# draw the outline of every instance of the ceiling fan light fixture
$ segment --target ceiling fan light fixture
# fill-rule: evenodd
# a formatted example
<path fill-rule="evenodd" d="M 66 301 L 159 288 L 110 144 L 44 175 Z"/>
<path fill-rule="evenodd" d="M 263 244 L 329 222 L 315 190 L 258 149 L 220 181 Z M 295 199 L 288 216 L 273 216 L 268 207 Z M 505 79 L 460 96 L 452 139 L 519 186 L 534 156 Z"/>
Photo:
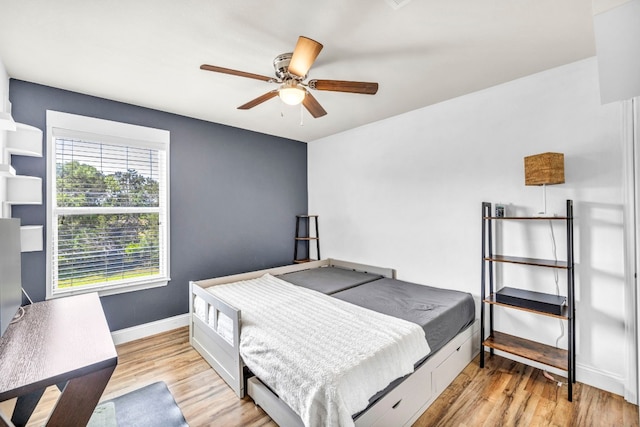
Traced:
<path fill-rule="evenodd" d="M 292 105 L 296 105 L 300 104 L 303 100 L 305 96 L 306 92 L 304 88 L 300 86 L 297 82 L 293 81 L 289 81 L 284 83 L 281 87 L 278 92 L 281 99 L 285 104 Z"/>

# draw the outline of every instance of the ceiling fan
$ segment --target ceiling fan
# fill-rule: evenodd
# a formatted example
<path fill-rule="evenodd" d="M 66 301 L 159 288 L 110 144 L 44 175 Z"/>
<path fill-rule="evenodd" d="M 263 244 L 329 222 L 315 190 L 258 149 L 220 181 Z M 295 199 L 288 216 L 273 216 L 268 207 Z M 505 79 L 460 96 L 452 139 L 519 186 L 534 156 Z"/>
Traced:
<path fill-rule="evenodd" d="M 293 52 L 279 55 L 273 60 L 276 78 L 226 68 L 205 64 L 201 65 L 199 69 L 250 78 L 276 84 L 280 86 L 238 107 L 238 109 L 246 110 L 254 107 L 278 95 L 286 104 L 293 105 L 302 104 L 315 119 L 328 114 L 311 93 L 309 89 L 374 95 L 378 89 L 378 83 L 334 80 L 321 80 L 315 79 L 305 82 L 309 70 L 323 47 L 320 43 L 304 36 L 300 36 Z"/>

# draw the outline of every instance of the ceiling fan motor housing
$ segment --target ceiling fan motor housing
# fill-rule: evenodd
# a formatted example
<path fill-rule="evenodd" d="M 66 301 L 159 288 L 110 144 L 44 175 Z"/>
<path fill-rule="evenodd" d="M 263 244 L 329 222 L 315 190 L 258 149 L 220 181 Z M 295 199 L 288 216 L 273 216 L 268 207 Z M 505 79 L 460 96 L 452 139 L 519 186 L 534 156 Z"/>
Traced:
<path fill-rule="evenodd" d="M 274 70 L 276 75 L 279 79 L 284 80 L 294 79 L 300 81 L 304 80 L 307 76 L 300 77 L 289 73 L 288 69 L 293 53 L 289 52 L 278 55 L 273 61 Z"/>

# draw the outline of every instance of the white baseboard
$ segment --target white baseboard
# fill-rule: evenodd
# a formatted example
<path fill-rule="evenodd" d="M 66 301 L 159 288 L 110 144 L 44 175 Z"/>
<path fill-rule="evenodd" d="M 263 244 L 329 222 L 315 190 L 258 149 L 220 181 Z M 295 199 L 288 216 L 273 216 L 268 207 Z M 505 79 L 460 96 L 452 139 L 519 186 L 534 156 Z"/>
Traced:
<path fill-rule="evenodd" d="M 625 395 L 625 379 L 615 374 L 597 369 L 577 363 L 576 366 L 576 378 L 578 381 L 589 385 L 624 397 Z"/>
<path fill-rule="evenodd" d="M 115 345 L 121 344 L 178 328 L 189 325 L 189 313 L 184 314 L 136 326 L 115 331 L 112 332 L 111 335 Z"/>

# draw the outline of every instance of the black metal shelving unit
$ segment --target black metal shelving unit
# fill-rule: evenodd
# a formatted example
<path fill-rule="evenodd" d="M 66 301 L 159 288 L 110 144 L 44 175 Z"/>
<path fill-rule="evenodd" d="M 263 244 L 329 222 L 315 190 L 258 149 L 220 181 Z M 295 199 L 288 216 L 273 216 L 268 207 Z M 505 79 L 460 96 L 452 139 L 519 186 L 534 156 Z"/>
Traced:
<path fill-rule="evenodd" d="M 485 347 L 489 348 L 492 355 L 495 349 L 516 355 L 539 363 L 566 371 L 568 380 L 568 400 L 572 402 L 573 388 L 575 381 L 575 350 L 576 346 L 575 335 L 575 291 L 573 229 L 573 200 L 566 200 L 566 217 L 500 217 L 492 216 L 492 203 L 482 202 L 482 237 L 481 338 L 480 367 L 484 369 L 485 359 Z M 495 274 L 494 263 L 507 263 L 565 270 L 567 275 L 567 304 L 560 314 L 553 314 L 546 311 L 508 304 L 498 301 Z M 542 221 L 564 221 L 566 225 L 567 250 L 566 261 L 549 260 L 510 256 L 494 253 L 494 221 Z M 494 329 L 494 307 L 522 310 L 528 312 L 562 319 L 568 323 L 568 349 L 566 350 L 543 344 L 520 337 L 503 333 Z M 486 334 L 485 318 L 488 306 L 489 330 Z"/>
<path fill-rule="evenodd" d="M 319 236 L 318 215 L 311 215 L 306 214 L 302 215 L 296 215 L 296 230 L 294 252 L 294 263 L 303 263 L 313 261 L 310 257 L 310 243 L 315 240 L 317 258 L 320 259 L 320 247 Z M 304 253 L 306 254 L 304 258 L 299 258 L 299 246 L 301 243 L 304 247 Z M 314 223 L 315 235 L 312 235 L 312 222 Z"/>

